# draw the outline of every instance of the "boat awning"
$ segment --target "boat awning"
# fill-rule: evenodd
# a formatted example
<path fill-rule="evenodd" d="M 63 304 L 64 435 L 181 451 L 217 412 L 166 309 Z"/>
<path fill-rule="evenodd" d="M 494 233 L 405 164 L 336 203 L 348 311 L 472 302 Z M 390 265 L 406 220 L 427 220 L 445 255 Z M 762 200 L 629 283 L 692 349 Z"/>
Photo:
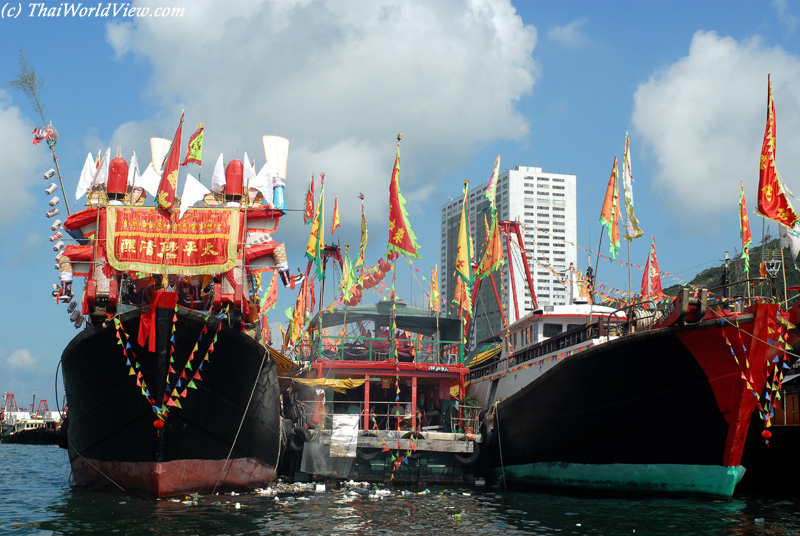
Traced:
<path fill-rule="evenodd" d="M 502 348 L 502 343 L 498 342 L 494 342 L 490 343 L 485 343 L 479 346 L 465 358 L 464 362 L 466 367 L 473 368 L 481 364 L 499 354 Z"/>
<path fill-rule="evenodd" d="M 348 389 L 359 387 L 365 383 L 365 379 L 363 378 L 358 379 L 354 378 L 290 378 L 294 382 L 313 387 L 317 387 L 324 388 L 329 387 L 338 392 L 344 392 Z"/>
<path fill-rule="evenodd" d="M 292 360 L 277 350 L 270 346 L 266 346 L 267 349 L 270 355 L 276 363 L 277 367 L 277 372 L 279 376 L 294 376 L 301 370 L 300 366 Z"/>

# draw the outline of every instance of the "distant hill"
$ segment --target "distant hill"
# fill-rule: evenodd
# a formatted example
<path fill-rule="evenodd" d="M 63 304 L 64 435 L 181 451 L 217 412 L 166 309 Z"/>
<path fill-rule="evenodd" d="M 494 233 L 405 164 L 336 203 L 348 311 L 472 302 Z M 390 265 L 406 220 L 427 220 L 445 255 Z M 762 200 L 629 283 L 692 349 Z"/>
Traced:
<path fill-rule="evenodd" d="M 724 264 L 704 270 L 698 274 L 690 281 L 691 285 L 701 288 L 712 289 L 720 287 L 724 271 Z M 788 249 L 783 249 L 783 268 L 785 268 L 786 288 L 800 285 L 800 272 L 795 267 Z M 730 282 L 741 281 L 744 277 L 744 260 L 739 252 L 729 261 Z M 757 278 L 759 274 L 759 267 L 762 257 L 762 245 L 750 248 L 750 278 Z M 764 247 L 766 253 L 765 258 L 781 260 L 781 251 L 778 238 L 766 243 Z M 775 279 L 775 283 L 781 294 L 784 293 L 784 272 L 782 268 Z M 682 287 L 681 285 L 673 285 L 664 289 L 665 293 L 671 296 L 676 295 Z M 789 292 L 790 296 L 795 295 L 795 292 Z M 741 290 L 737 292 L 747 293 Z"/>

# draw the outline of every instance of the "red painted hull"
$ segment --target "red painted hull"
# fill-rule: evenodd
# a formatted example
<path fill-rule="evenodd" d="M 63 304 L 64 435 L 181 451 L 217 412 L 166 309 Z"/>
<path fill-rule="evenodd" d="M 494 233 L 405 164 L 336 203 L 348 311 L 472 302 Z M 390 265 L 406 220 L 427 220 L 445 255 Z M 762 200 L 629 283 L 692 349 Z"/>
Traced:
<path fill-rule="evenodd" d="M 166 497 L 201 491 L 212 491 L 216 488 L 224 489 L 241 488 L 253 488 L 274 480 L 276 476 L 276 468 L 254 458 L 244 458 L 228 460 L 207 460 L 197 459 L 166 462 L 113 462 L 78 458 L 72 461 L 73 477 L 77 485 L 100 489 L 113 489 L 122 486 L 123 490 L 143 493 L 156 497 Z"/>

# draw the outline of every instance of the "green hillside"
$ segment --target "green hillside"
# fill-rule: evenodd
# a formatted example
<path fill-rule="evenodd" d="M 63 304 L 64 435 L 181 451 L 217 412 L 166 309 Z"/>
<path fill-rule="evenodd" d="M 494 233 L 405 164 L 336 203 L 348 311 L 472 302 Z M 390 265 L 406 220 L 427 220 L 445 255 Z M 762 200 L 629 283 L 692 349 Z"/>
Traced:
<path fill-rule="evenodd" d="M 724 271 L 724 263 L 719 266 L 707 269 L 699 273 L 690 281 L 691 285 L 701 288 L 712 289 L 720 287 Z M 788 288 L 800 285 L 800 273 L 794 265 L 790 258 L 791 254 L 788 249 L 784 249 L 782 267 L 785 268 L 786 286 Z M 731 283 L 744 279 L 744 260 L 739 253 L 730 260 L 729 267 Z M 750 254 L 750 278 L 757 278 L 759 274 L 759 267 L 762 257 L 762 246 L 751 247 Z M 781 252 L 778 239 L 774 239 L 764 246 L 767 258 L 781 259 Z M 775 283 L 781 294 L 784 294 L 784 272 L 782 268 L 775 279 Z M 681 285 L 673 285 L 664 289 L 665 294 L 673 296 L 679 292 Z M 743 287 L 738 289 L 734 287 L 733 292 L 745 294 L 746 292 Z M 793 296 L 797 293 L 790 290 L 789 295 Z M 768 292 L 765 287 L 764 292 Z"/>

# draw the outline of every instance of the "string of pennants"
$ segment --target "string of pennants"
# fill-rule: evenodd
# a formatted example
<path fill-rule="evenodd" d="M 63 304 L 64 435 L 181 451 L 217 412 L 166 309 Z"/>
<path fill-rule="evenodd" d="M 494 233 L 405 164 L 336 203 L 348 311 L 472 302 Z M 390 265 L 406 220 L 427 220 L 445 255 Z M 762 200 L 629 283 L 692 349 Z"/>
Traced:
<path fill-rule="evenodd" d="M 516 372 L 520 370 L 526 370 L 533 366 L 538 365 L 541 367 L 547 363 L 558 361 L 576 354 L 594 346 L 594 343 L 590 343 L 580 348 L 556 354 L 551 355 L 534 363 L 527 363 L 515 366 L 504 371 L 492 375 L 489 377 L 493 380 L 497 379 L 510 373 Z"/>
<path fill-rule="evenodd" d="M 135 351 L 130 342 L 130 338 L 124 330 L 122 323 L 116 316 L 113 320 L 116 332 L 117 343 L 121 346 L 129 371 L 129 376 L 135 376 L 137 385 L 141 390 L 142 396 L 146 398 L 154 413 L 162 423 L 166 418 L 171 407 L 182 409 L 180 399 L 188 397 L 188 389 L 197 389 L 196 383 L 202 380 L 201 372 L 213 351 L 221 325 L 219 325 L 204 356 L 200 359 L 195 355 L 204 339 L 209 333 L 207 325 L 204 325 L 198 339 L 183 368 L 179 375 L 174 368 L 175 335 L 177 318 L 177 305 L 173 317 L 173 322 L 170 343 L 170 357 L 166 380 L 166 386 L 163 398 L 159 404 L 148 388 L 139 362 Z M 177 379 L 173 387 L 171 376 L 176 375 Z"/>
<path fill-rule="evenodd" d="M 729 324 L 736 329 L 736 347 L 730 340 L 729 336 L 723 332 L 723 336 L 734 360 L 741 369 L 741 378 L 755 399 L 760 419 L 764 422 L 765 430 L 771 426 L 775 408 L 780 408 L 782 382 L 784 378 L 784 371 L 791 369 L 789 351 L 794 349 L 783 337 L 795 326 L 782 317 L 779 311 L 776 316 L 776 323 L 781 325 L 775 329 L 767 324 L 767 340 L 762 342 L 779 351 L 778 353 L 767 366 L 773 369 L 767 374 L 766 385 L 763 395 L 754 389 L 752 375 L 748 358 L 748 349 L 742 338 L 742 330 L 738 324 L 738 319 L 734 318 L 733 323 L 728 320 Z M 768 439 L 769 434 L 763 436 Z"/>

